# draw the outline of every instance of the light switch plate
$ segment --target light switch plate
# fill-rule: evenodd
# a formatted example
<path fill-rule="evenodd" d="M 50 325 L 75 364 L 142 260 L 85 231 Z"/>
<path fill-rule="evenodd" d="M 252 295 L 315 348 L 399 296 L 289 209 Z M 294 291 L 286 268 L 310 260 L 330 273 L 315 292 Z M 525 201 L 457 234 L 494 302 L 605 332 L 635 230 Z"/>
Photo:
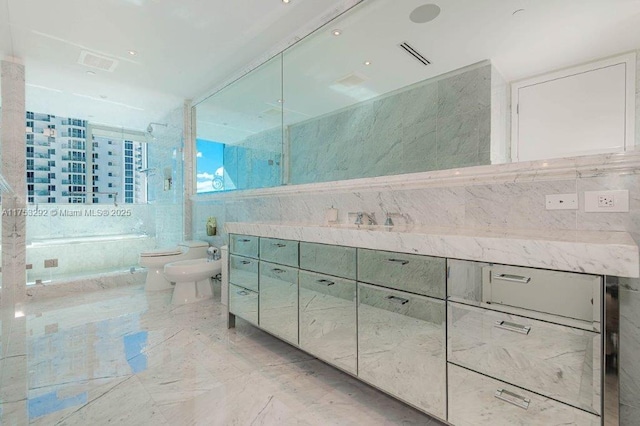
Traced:
<path fill-rule="evenodd" d="M 608 191 L 584 191 L 584 198 L 585 202 L 584 209 L 585 212 L 597 212 L 601 213 L 606 212 L 629 212 L 629 190 L 610 190 Z"/>
<path fill-rule="evenodd" d="M 578 209 L 578 199 L 577 194 L 573 193 L 574 194 L 558 194 L 546 195 L 545 200 L 545 206 L 547 210 L 574 210 Z"/>

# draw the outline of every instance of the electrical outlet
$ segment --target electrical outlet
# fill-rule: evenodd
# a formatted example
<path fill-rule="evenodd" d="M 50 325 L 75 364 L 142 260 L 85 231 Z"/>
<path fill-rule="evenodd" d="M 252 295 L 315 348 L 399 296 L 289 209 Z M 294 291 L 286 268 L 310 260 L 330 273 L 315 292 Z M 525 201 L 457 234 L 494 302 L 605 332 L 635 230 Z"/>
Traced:
<path fill-rule="evenodd" d="M 547 210 L 574 210 L 578 209 L 578 199 L 577 194 L 553 194 L 545 196 L 545 206 Z"/>
<path fill-rule="evenodd" d="M 611 212 L 629 212 L 629 190 L 611 190 L 609 191 L 584 191 L 584 212 Z"/>
<path fill-rule="evenodd" d="M 607 195 L 600 195 L 598 198 L 598 206 L 603 208 L 614 207 L 614 197 Z"/>
<path fill-rule="evenodd" d="M 58 259 L 46 259 L 44 262 L 44 267 L 47 268 L 58 267 Z"/>

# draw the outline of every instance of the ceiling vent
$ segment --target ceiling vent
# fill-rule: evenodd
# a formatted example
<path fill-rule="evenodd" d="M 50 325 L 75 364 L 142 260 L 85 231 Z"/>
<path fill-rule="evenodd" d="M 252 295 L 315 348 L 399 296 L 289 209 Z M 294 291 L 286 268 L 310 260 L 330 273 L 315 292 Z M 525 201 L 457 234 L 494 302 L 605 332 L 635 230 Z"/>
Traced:
<path fill-rule="evenodd" d="M 402 42 L 399 46 L 403 50 L 421 63 L 426 66 L 431 64 L 431 62 L 424 56 L 414 48 L 406 42 Z"/>
<path fill-rule="evenodd" d="M 275 117 L 279 117 L 281 116 L 283 112 L 281 108 L 271 108 L 264 111 L 260 114 L 264 117 L 269 117 L 267 118 Z"/>
<path fill-rule="evenodd" d="M 94 53 L 87 51 L 82 51 L 78 60 L 79 64 L 92 68 L 99 69 L 104 71 L 113 72 L 118 64 L 118 61 L 105 56 L 98 55 Z"/>
<path fill-rule="evenodd" d="M 356 74 L 357 73 L 352 73 L 336 81 L 337 84 L 342 86 L 349 87 L 354 87 L 359 85 L 363 83 L 366 79 L 361 76 Z"/>

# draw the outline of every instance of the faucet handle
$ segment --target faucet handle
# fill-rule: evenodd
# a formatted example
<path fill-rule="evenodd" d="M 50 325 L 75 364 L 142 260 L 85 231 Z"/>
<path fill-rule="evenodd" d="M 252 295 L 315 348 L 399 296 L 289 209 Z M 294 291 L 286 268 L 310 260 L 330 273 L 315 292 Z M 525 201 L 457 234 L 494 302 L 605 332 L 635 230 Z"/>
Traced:
<path fill-rule="evenodd" d="M 407 224 L 411 223 L 411 219 L 409 215 L 408 214 L 393 212 L 388 212 L 384 213 L 386 214 L 385 226 L 394 226 L 394 222 L 392 218 L 394 217 L 398 217 L 402 218 L 405 224 Z"/>
<path fill-rule="evenodd" d="M 348 216 L 352 216 L 355 215 L 356 217 L 354 224 L 359 225 L 363 224 L 363 220 L 364 214 L 362 211 L 357 211 L 359 212 L 348 212 Z"/>

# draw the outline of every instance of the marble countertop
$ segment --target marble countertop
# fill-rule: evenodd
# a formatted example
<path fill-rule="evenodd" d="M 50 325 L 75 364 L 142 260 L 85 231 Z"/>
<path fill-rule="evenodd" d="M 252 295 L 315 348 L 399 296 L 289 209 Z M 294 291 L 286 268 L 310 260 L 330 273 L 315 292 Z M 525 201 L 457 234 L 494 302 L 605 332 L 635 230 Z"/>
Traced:
<path fill-rule="evenodd" d="M 455 228 L 441 228 L 418 225 L 399 225 L 393 227 L 337 224 L 324 226 L 298 223 L 254 223 L 230 222 L 225 224 L 225 232 L 259 236 L 391 251 L 532 267 L 586 273 L 636 278 L 640 276 L 640 261 L 639 248 L 630 235 L 625 232 L 584 231 L 490 230 Z"/>

